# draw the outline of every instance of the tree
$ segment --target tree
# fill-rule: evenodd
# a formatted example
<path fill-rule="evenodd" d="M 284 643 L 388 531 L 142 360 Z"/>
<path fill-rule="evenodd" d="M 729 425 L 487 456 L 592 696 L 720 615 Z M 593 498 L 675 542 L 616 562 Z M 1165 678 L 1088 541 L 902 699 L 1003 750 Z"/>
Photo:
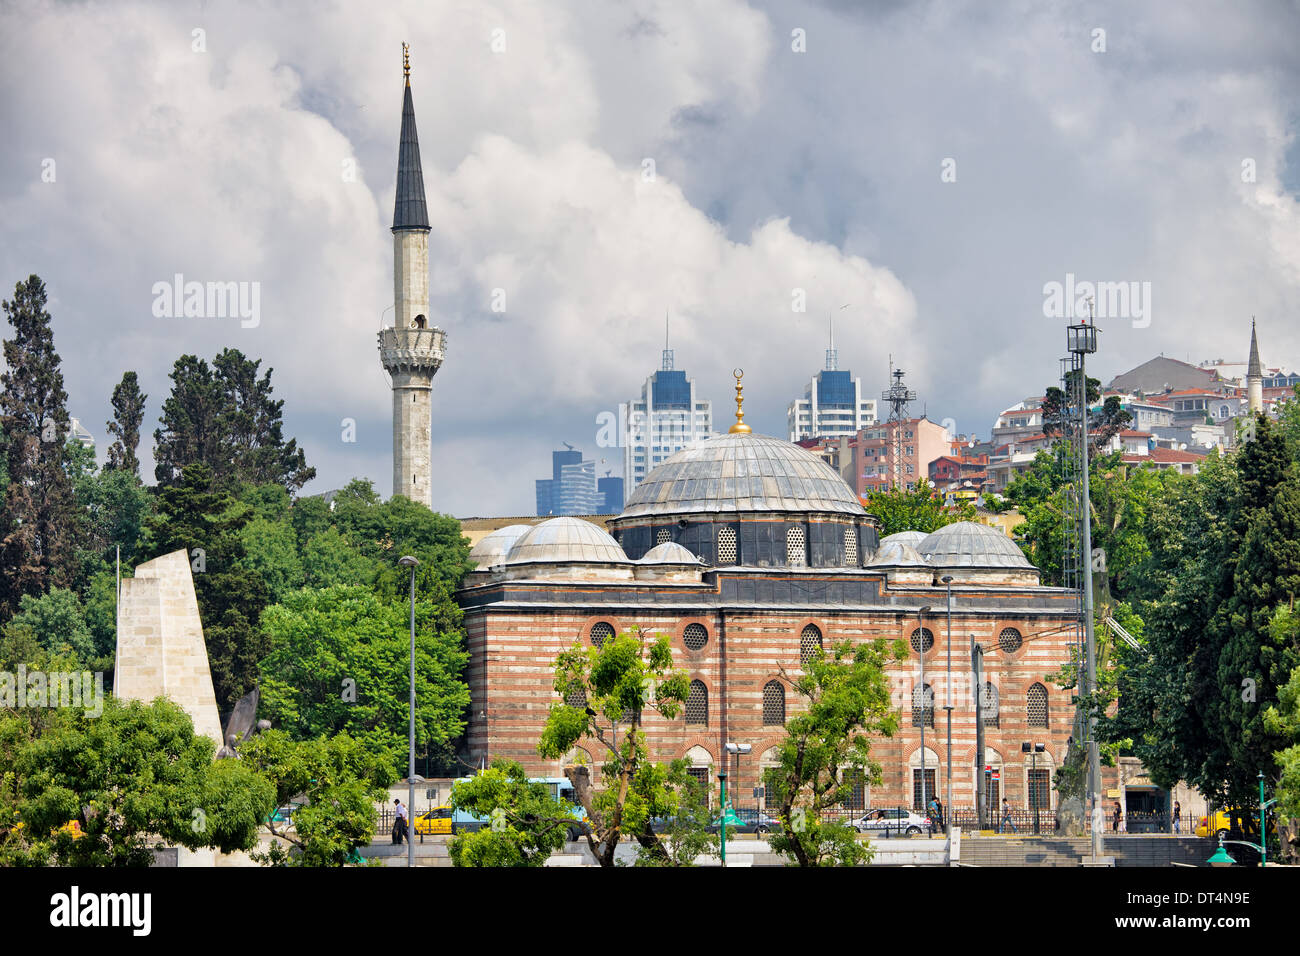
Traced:
<path fill-rule="evenodd" d="M 62 708 L 46 732 L 34 736 L 21 724 L 22 716 L 0 718 L 0 722 L 0 767 L 9 803 L 7 821 L 0 817 L 0 859 L 10 864 L 46 864 L 80 866 L 148 866 L 153 860 L 152 850 L 170 844 L 189 848 L 214 847 L 225 853 L 254 847 L 259 823 L 273 809 L 273 786 L 237 760 L 213 761 L 215 742 L 194 735 L 192 721 L 180 707 L 162 698 L 149 705 L 107 697 L 101 715 L 94 717 L 77 708 Z M 70 822 L 75 821 L 82 835 L 76 837 Z"/>
<path fill-rule="evenodd" d="M 183 549 L 191 558 L 194 582 L 219 708 L 228 708 L 256 685 L 259 661 L 265 656 L 269 645 L 257 624 L 270 596 L 267 585 L 258 575 L 250 573 L 240 532 L 252 514 L 227 491 L 216 490 L 210 468 L 202 464 L 186 465 L 178 485 L 163 488 L 158 495 L 158 509 L 148 522 L 153 541 L 149 558 Z"/>
<path fill-rule="evenodd" d="M 903 531 L 920 531 L 928 533 L 948 524 L 960 521 L 973 521 L 976 517 L 975 507 L 970 502 L 961 502 L 952 507 L 946 506 L 926 479 L 922 478 L 917 482 L 914 490 L 894 489 L 875 492 L 868 496 L 865 506 L 869 512 L 881 521 L 880 534 L 882 538 Z"/>
<path fill-rule="evenodd" d="M 816 652 L 797 675 L 781 674 L 805 701 L 805 708 L 787 721 L 785 738 L 777 748 L 777 763 L 763 773 L 770 806 L 777 806 L 782 829 L 768 840 L 772 848 L 793 858 L 800 866 L 854 865 L 870 861 L 871 846 L 857 840 L 855 830 L 842 821 L 824 821 L 823 811 L 843 804 L 857 786 L 880 782 L 880 766 L 870 758 L 870 735 L 893 736 L 899 719 L 892 705 L 884 668 L 888 658 L 903 659 L 902 642 L 895 642 L 892 651 L 882 640 L 852 647 L 847 641 L 836 646 L 831 657 Z"/>
<path fill-rule="evenodd" d="M 136 371 L 127 371 L 113 391 L 111 401 L 114 412 L 114 421 L 106 423 L 108 431 L 115 439 L 108 452 L 105 470 L 122 470 L 138 478 L 139 472 L 139 461 L 136 455 L 147 396 L 140 390 Z"/>
<path fill-rule="evenodd" d="M 344 733 L 372 735 L 402 757 L 394 763 L 404 765 L 409 716 L 409 605 L 405 600 L 383 601 L 367 587 L 336 586 L 324 589 L 298 591 L 265 611 L 261 624 L 269 642 L 269 652 L 262 662 L 261 713 L 298 740 Z M 417 588 L 416 619 L 416 742 L 436 752 L 449 751 L 453 741 L 463 732 L 470 695 L 462 676 L 467 660 L 460 611 L 446 591 Z"/>
<path fill-rule="evenodd" d="M 93 450 L 70 439 L 66 449 L 67 468 L 74 490 L 74 498 L 79 514 L 80 533 L 77 540 L 74 584 L 80 590 L 85 590 L 95 575 L 113 569 L 119 547 L 125 568 L 132 568 L 142 549 L 148 547 L 147 520 L 153 509 L 155 499 L 135 475 L 125 470 L 97 469 Z"/>
<path fill-rule="evenodd" d="M 689 685 L 686 672 L 674 669 L 669 638 L 662 634 L 650 636 L 636 627 L 593 648 L 577 643 L 556 658 L 554 687 L 560 699 L 552 703 L 537 751 L 547 759 L 564 759 L 579 742 L 600 745 L 607 758 L 602 767 L 603 786 L 597 787 L 587 766 L 567 766 L 564 771 L 588 817 L 587 843 L 601 866 L 613 866 L 616 847 L 625 833 L 662 861 L 669 857 L 652 825 L 655 818 L 675 815 L 680 796 L 651 762 L 641 718 L 645 709 L 652 708 L 669 721 L 677 716 L 688 697 Z"/>
<path fill-rule="evenodd" d="M 282 400 L 271 399 L 270 368 L 258 379 L 260 360 L 251 361 L 236 349 L 224 349 L 211 366 L 193 354 L 179 357 L 170 376 L 173 383 L 171 395 L 164 401 L 159 429 L 155 431 L 155 476 L 160 485 L 171 486 L 179 482 L 184 466 L 196 463 L 208 464 L 219 483 L 280 484 L 292 493 L 316 476 L 314 468 L 307 467 L 304 454 L 294 440 L 285 441 L 282 434 Z"/>
<path fill-rule="evenodd" d="M 1094 457 L 1120 431 L 1132 422 L 1132 415 L 1122 408 L 1120 396 L 1108 396 L 1098 409 L 1092 411 L 1092 406 L 1101 398 L 1100 381 L 1089 377 L 1087 381 L 1087 393 L 1086 400 L 1090 410 L 1088 423 L 1089 457 Z M 1066 419 L 1071 413 L 1067 392 L 1058 387 L 1052 386 L 1047 389 L 1041 408 L 1044 434 L 1049 437 L 1065 437 L 1072 433 L 1075 423 Z M 1068 386 L 1072 392 L 1077 387 L 1078 371 L 1069 371 L 1067 375 Z"/>
<path fill-rule="evenodd" d="M 455 589 L 472 566 L 468 559 L 469 547 L 457 519 L 433 511 L 400 495 L 382 503 L 369 481 L 354 479 L 335 498 L 334 518 L 337 528 L 348 537 L 360 552 L 386 569 L 376 586 L 382 591 L 405 584 L 405 573 L 395 564 L 402 555 L 413 555 L 437 571 L 438 577 L 450 589 Z"/>
<path fill-rule="evenodd" d="M 1265 727 L 1286 745 L 1274 754 L 1279 770 L 1276 786 L 1278 833 L 1282 854 L 1293 862 L 1300 856 L 1300 665 L 1292 670 L 1285 685 L 1279 687 L 1277 704 L 1268 708 L 1264 716 Z M 1292 606 L 1278 608 L 1270 624 L 1270 634 L 1275 644 L 1300 648 L 1300 616 Z"/>
<path fill-rule="evenodd" d="M 70 427 L 59 357 L 55 350 L 45 287 L 38 275 L 16 285 L 13 300 L 3 300 L 3 309 L 15 334 L 2 342 L 6 370 L 0 378 L 0 429 L 5 447 L 7 485 L 0 509 L 0 620 L 13 614 L 23 595 L 35 595 L 72 581 L 77 515 L 71 483 L 66 472 L 64 442 Z"/>
<path fill-rule="evenodd" d="M 477 830 L 453 836 L 447 847 L 455 867 L 541 867 L 551 853 L 562 848 L 568 832 L 574 828 L 575 820 L 568 806 L 553 796 L 547 784 L 530 781 L 521 765 L 514 761 L 497 758 L 486 770 L 467 780 L 457 782 L 452 788 L 451 807 L 488 821 L 487 825 Z"/>
<path fill-rule="evenodd" d="M 13 634 L 25 627 L 45 649 L 55 653 L 70 653 L 83 664 L 91 664 L 97 657 L 93 637 L 84 617 L 82 605 L 76 594 L 68 589 L 56 588 L 41 596 L 24 595 L 17 613 L 6 626 L 6 632 Z"/>
<path fill-rule="evenodd" d="M 288 825 L 273 820 L 268 810 L 260 819 L 264 830 L 275 838 L 267 850 L 252 854 L 255 860 L 269 865 L 338 866 L 357 861 L 359 847 L 369 845 L 374 836 L 377 817 L 376 803 L 386 797 L 388 787 L 398 778 L 393 769 L 393 753 L 387 749 L 386 742 L 371 735 L 354 736 L 346 733 L 297 742 L 281 729 L 261 732 L 239 746 L 239 762 L 268 782 L 274 795 L 274 808 L 297 804 Z"/>

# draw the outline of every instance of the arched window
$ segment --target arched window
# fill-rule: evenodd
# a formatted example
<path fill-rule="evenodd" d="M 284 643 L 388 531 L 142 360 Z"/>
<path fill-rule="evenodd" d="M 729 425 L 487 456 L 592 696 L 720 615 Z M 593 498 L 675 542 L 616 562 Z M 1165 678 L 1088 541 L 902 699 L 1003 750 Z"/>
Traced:
<path fill-rule="evenodd" d="M 981 720 L 984 727 L 999 727 L 999 707 L 1000 703 L 998 689 L 990 682 L 985 682 L 980 700 Z"/>
<path fill-rule="evenodd" d="M 822 649 L 822 634 L 815 624 L 807 624 L 801 633 L 800 646 L 800 654 L 801 664 L 807 664 L 815 654 L 820 653 Z"/>
<path fill-rule="evenodd" d="M 683 635 L 683 642 L 688 649 L 694 651 L 700 650 L 706 645 L 708 638 L 708 633 L 706 628 L 702 624 L 696 623 L 691 623 L 686 626 Z"/>
<path fill-rule="evenodd" d="M 734 528 L 728 527 L 718 529 L 717 554 L 718 564 L 737 564 L 736 532 Z"/>
<path fill-rule="evenodd" d="M 1048 693 L 1044 685 L 1040 683 L 1035 683 L 1028 689 L 1026 705 L 1028 723 L 1029 727 L 1039 727 L 1044 728 L 1048 727 Z"/>
<path fill-rule="evenodd" d="M 705 684 L 698 680 L 691 680 L 688 695 L 685 705 L 685 722 L 689 725 L 708 725 L 708 692 Z"/>
<path fill-rule="evenodd" d="M 806 543 L 804 530 L 802 526 L 792 526 L 787 529 L 787 562 L 790 567 L 806 567 Z"/>
<path fill-rule="evenodd" d="M 1002 652 L 1006 654 L 1011 654 L 1016 652 L 1022 646 L 1022 637 L 1020 631 L 1013 627 L 1006 627 L 1001 630 L 998 639 L 998 645 Z"/>
<path fill-rule="evenodd" d="M 857 531 L 855 526 L 849 525 L 844 532 L 844 540 L 845 566 L 857 566 L 859 562 L 858 557 Z"/>
<path fill-rule="evenodd" d="M 763 691 L 762 721 L 764 725 L 784 725 L 786 716 L 784 687 L 778 680 L 771 680 L 765 684 Z"/>
<path fill-rule="evenodd" d="M 917 727 L 925 726 L 933 728 L 934 724 L 934 693 L 931 685 L 926 684 L 921 688 L 914 688 L 912 692 L 912 726 Z"/>
<path fill-rule="evenodd" d="M 587 703 L 587 698 L 585 690 L 581 682 L 575 680 L 569 685 L 569 689 L 565 696 L 565 702 L 567 706 L 574 708 L 585 708 Z"/>
<path fill-rule="evenodd" d="M 422 314 L 415 316 L 412 327 L 419 329 L 423 329 L 426 328 L 426 317 Z"/>
<path fill-rule="evenodd" d="M 613 626 L 607 622 L 602 622 L 604 621 L 593 624 L 590 630 L 590 640 L 593 646 L 601 648 L 606 641 L 613 637 L 615 632 Z"/>
<path fill-rule="evenodd" d="M 911 648 L 914 653 L 920 653 L 927 652 L 933 648 L 934 644 L 934 637 L 932 631 L 928 628 L 922 628 L 913 629 L 909 641 Z"/>

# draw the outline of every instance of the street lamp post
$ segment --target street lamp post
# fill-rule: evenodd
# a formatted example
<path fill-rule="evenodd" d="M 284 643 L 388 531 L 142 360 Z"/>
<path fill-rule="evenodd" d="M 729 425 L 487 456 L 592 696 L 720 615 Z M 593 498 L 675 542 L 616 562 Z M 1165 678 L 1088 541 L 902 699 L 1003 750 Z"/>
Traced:
<path fill-rule="evenodd" d="M 947 589 L 947 644 L 946 703 L 945 707 L 947 719 L 946 766 L 946 792 L 945 805 L 946 809 L 945 830 L 946 837 L 951 841 L 952 831 L 952 725 L 953 703 L 952 678 L 952 635 L 951 631 L 952 613 L 952 597 L 951 584 L 954 578 L 950 575 L 946 575 L 941 578 Z"/>
<path fill-rule="evenodd" d="M 920 722 L 921 784 L 922 808 L 928 812 L 925 741 L 926 705 L 925 656 L 926 651 L 925 632 L 923 624 L 923 615 L 931 611 L 931 606 L 924 606 L 917 609 L 918 628 L 917 633 L 917 646 L 920 659 L 920 691 L 921 699 Z"/>
<path fill-rule="evenodd" d="M 1038 798 L 1035 786 L 1036 772 L 1036 757 L 1038 753 L 1045 752 L 1045 744 L 1039 743 L 1022 742 L 1022 753 L 1031 753 L 1031 772 L 1029 780 L 1029 795 L 1034 811 L 1034 835 L 1040 835 L 1040 808 L 1041 802 Z"/>
<path fill-rule="evenodd" d="M 414 802 L 415 778 L 415 588 L 415 568 L 420 564 L 417 558 L 407 555 L 398 560 L 399 565 L 410 568 L 410 674 L 409 727 L 408 800 L 407 812 L 408 826 L 412 821 Z M 413 867 L 414 852 L 407 830 L 408 867 Z"/>
<path fill-rule="evenodd" d="M 720 830 L 720 839 L 721 867 L 726 868 L 726 815 L 727 799 L 726 786 L 727 774 L 725 769 L 719 772 L 718 777 L 721 783 L 721 802 L 722 810 Z"/>

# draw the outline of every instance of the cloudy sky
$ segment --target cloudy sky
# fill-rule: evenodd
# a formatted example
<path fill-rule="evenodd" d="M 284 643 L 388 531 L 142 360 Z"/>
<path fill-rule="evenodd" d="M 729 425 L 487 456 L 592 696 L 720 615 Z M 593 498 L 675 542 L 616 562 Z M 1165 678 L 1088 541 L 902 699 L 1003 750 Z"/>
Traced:
<path fill-rule="evenodd" d="M 0 286 L 37 272 L 46 282 L 72 411 L 105 447 L 110 392 L 124 370 L 136 369 L 148 394 L 150 434 L 176 357 L 233 346 L 271 366 L 288 428 L 320 472 L 309 493 L 362 476 L 391 491 L 390 400 L 374 337 L 392 303 L 391 225 L 402 89 L 401 41 L 408 41 L 429 208 L 432 314 L 448 335 L 448 358 L 434 385 L 434 507 L 460 516 L 529 514 L 552 448 L 568 440 L 620 472 L 619 450 L 596 448 L 597 417 L 632 397 L 659 362 L 667 309 L 677 358 L 726 423 L 731 368 L 745 368 L 747 419 L 761 432 L 785 437 L 785 409 L 823 362 L 828 314 L 834 311 L 840 359 L 873 394 L 885 386 L 891 353 L 933 418 L 986 437 L 996 413 L 1056 378 L 1066 319 L 1045 315 L 1044 285 L 1059 281 L 1134 282 L 1151 291 L 1139 314 L 1106 317 L 1094 372 L 1104 379 L 1155 355 L 1244 361 L 1251 315 L 1258 317 L 1265 365 L 1300 365 L 1300 5 L 1294 2 L 1149 4 L 1048 2 L 653 2 L 169 3 L 15 3 L 0 15 Z M 258 283 L 259 320 L 156 316 L 154 283 L 185 280 Z M 344 419 L 356 420 L 356 442 L 344 441 Z"/>

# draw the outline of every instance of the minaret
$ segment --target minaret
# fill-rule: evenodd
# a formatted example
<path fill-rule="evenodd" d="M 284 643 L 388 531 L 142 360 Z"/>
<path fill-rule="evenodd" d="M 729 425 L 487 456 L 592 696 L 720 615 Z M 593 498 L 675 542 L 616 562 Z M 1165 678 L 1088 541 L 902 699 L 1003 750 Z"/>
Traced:
<path fill-rule="evenodd" d="M 1246 377 L 1248 404 L 1251 412 L 1254 416 L 1263 412 L 1262 379 L 1262 366 L 1259 355 L 1254 319 L 1252 316 L 1252 329 L 1248 368 Z"/>
<path fill-rule="evenodd" d="M 393 493 L 431 507 L 431 381 L 443 362 L 445 333 L 428 322 L 428 242 L 429 226 L 411 88 L 408 46 L 403 43 L 404 95 L 400 139 L 398 172 L 392 230 L 394 238 L 394 325 L 378 332 L 380 359 L 391 380 L 393 404 Z"/>

